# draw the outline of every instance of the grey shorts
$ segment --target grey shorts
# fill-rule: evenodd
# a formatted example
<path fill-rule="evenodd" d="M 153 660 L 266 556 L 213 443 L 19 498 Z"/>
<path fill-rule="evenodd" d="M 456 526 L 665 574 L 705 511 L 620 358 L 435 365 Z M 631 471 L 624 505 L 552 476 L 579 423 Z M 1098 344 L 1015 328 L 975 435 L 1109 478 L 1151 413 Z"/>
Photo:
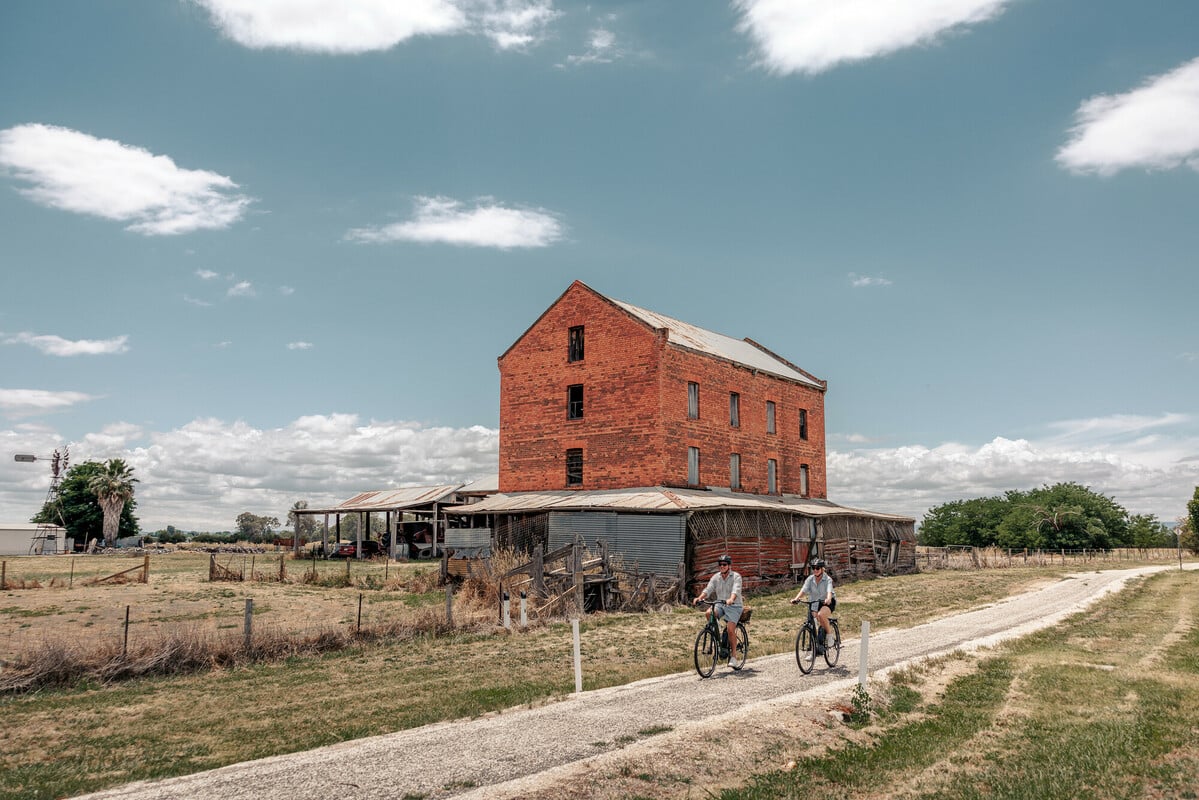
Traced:
<path fill-rule="evenodd" d="M 718 602 L 715 607 L 717 617 L 728 622 L 737 623 L 741 616 L 743 609 L 743 605 L 729 605 Z"/>

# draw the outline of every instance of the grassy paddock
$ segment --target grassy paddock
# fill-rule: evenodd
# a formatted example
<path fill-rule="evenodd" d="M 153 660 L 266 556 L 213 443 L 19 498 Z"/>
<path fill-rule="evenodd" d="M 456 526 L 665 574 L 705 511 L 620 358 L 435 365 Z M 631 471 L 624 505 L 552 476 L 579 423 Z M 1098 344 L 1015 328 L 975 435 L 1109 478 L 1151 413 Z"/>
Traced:
<path fill-rule="evenodd" d="M 722 800 L 797 798 L 834 793 L 843 798 L 897 797 L 1032 800 L 1049 797 L 1092 798 L 1136 797 L 1199 798 L 1199 598 L 1193 573 L 1167 572 L 1148 579 L 1142 589 L 1101 604 L 1055 628 L 1012 642 L 980 657 L 972 668 L 930 701 L 911 704 L 912 684 L 921 684 L 920 670 L 900 674 L 882 697 L 899 697 L 903 708 L 893 712 L 884 700 L 880 722 L 866 741 L 802 760 L 791 770 L 762 774 L 743 787 L 720 793 Z"/>
<path fill-rule="evenodd" d="M 483 631 L 354 644 L 345 650 L 228 667 L 200 674 L 138 679 L 115 685 L 93 684 L 0 699 L 0 798 L 50 798 L 96 790 L 136 780 L 186 774 L 244 760 L 293 751 L 564 696 L 573 690 L 570 626 L 563 621 L 509 633 L 492 626 Z M 875 630 L 920 622 L 932 607 L 947 613 L 985 603 L 1059 576 L 1059 568 L 1017 568 L 1001 571 L 941 572 L 850 584 L 840 590 L 839 616 L 848 631 L 868 618 Z M 589 689 L 690 669 L 690 646 L 702 618 L 694 610 L 679 608 L 667 613 L 590 615 L 582 622 L 584 686 Z M 787 592 L 752 599 L 751 657 L 790 650 L 798 617 Z M 313 586 L 267 584 L 287 593 L 269 601 L 276 614 L 319 601 Z M 199 586 L 181 581 L 174 593 L 228 591 L 229 584 Z M 372 596 L 391 605 L 386 590 L 352 590 L 337 597 Z M 54 601 L 64 608 L 95 596 L 87 592 Z M 914 609 L 908 601 L 917 592 L 935 601 Z"/>

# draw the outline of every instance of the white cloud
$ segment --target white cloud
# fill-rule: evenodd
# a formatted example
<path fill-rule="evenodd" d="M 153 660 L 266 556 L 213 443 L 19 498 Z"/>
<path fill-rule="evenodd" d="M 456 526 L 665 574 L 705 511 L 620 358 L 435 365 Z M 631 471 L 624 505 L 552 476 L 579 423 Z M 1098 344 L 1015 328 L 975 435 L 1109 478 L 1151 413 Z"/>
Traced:
<path fill-rule="evenodd" d="M 209 307 L 213 304 L 207 301 L 195 298 L 185 294 L 183 298 L 186 303 L 200 307 Z"/>
<path fill-rule="evenodd" d="M 1073 172 L 1110 175 L 1127 168 L 1162 170 L 1185 165 L 1199 170 L 1199 57 L 1165 74 L 1151 78 L 1139 88 L 1124 94 L 1095 96 L 1083 102 L 1075 113 L 1075 125 L 1071 128 L 1069 141 L 1057 153 L 1056 159 L 1061 166 Z"/>
<path fill-rule="evenodd" d="M 853 287 L 858 288 L 880 286 L 888 286 L 892 285 L 892 281 L 883 277 L 879 277 L 859 275 L 855 273 L 849 273 L 849 278 Z"/>
<path fill-rule="evenodd" d="M 0 411 L 10 416 L 22 416 L 65 409 L 77 404 L 94 399 L 91 395 L 73 391 L 54 391 L 30 389 L 0 389 Z"/>
<path fill-rule="evenodd" d="M 247 281 L 240 281 L 229 288 L 225 294 L 229 297 L 252 297 L 256 294 L 251 282 Z"/>
<path fill-rule="evenodd" d="M 205 269 L 197 269 L 195 273 L 201 280 L 213 280 L 219 277 L 219 274 L 213 271 Z"/>
<path fill-rule="evenodd" d="M 295 293 L 295 288 L 288 286 L 279 286 L 279 293 L 284 296 L 290 296 Z"/>
<path fill-rule="evenodd" d="M 742 14 L 737 29 L 748 35 L 756 46 L 761 66 L 776 74 L 816 74 L 844 63 L 879 57 L 913 46 L 930 45 L 947 35 L 998 16 L 1012 0 L 904 0 L 900 2 L 879 2 L 875 0 L 734 0 L 733 5 Z"/>
<path fill-rule="evenodd" d="M 1010 489 L 1024 490 L 1070 480 L 1112 497 L 1132 513 L 1152 513 L 1167 522 L 1186 512 L 1185 505 L 1199 481 L 1199 437 L 1194 431 L 1192 417 L 1178 414 L 1165 414 L 1155 418 L 1125 415 L 1090 420 L 1058 422 L 1048 426 L 1055 434 L 1036 440 L 998 438 L 976 447 L 953 443 L 829 451 L 829 498 L 843 504 L 907 514 L 919 520 L 928 508 L 953 500 L 999 495 Z"/>
<path fill-rule="evenodd" d="M 573 65 L 596 63 L 609 63 L 621 57 L 622 53 L 616 46 L 616 38 L 613 32 L 604 28 L 598 28 L 590 32 L 587 49 L 582 55 L 569 55 L 566 60 L 568 64 Z"/>
<path fill-rule="evenodd" d="M 152 530 L 172 524 L 185 529 L 226 530 L 234 528 L 236 516 L 243 511 L 284 517 L 295 500 L 307 500 L 313 506 L 330 506 L 364 490 L 465 482 L 497 471 L 498 431 L 478 426 L 466 428 L 430 427 L 404 421 L 362 421 L 352 414 L 304 416 L 279 429 L 258 429 L 246 423 L 202 418 L 168 432 L 147 432 L 130 425 L 115 424 L 70 445 L 73 464 L 89 459 L 126 458 L 139 478 L 136 495 L 142 528 Z M 23 520 L 33 514 L 45 498 L 46 480 L 41 470 L 32 471 L 8 460 L 0 463 L 0 521 Z M 0 443 L 7 452 L 49 452 L 61 445 L 52 432 L 42 428 L 0 431 Z"/>
<path fill-rule="evenodd" d="M 501 50 L 522 50 L 542 40 L 550 23 L 560 15 L 553 7 L 551 0 L 478 0 L 466 4 L 477 21 L 477 28 Z"/>
<path fill-rule="evenodd" d="M 21 332 L 5 339 L 5 344 L 27 344 L 46 354 L 63 357 L 82 355 L 94 355 L 117 354 L 128 352 L 128 336 L 124 335 L 105 340 L 70 340 L 54 335 L 38 335 L 27 332 Z"/>
<path fill-rule="evenodd" d="M 292 350 L 305 350 L 312 349 L 314 345 L 312 343 L 303 341 L 295 341 L 287 344 L 287 349 Z"/>
<path fill-rule="evenodd" d="M 523 49 L 544 39 L 547 26 L 559 15 L 549 0 L 356 0 L 331 3 L 320 0 L 195 0 L 208 11 L 214 24 L 226 37 L 246 47 L 257 49 L 277 48 L 331 54 L 354 54 L 386 50 L 417 36 L 475 34 L 487 37 L 501 50 Z"/>
<path fill-rule="evenodd" d="M 237 193 L 238 184 L 213 172 L 179 168 L 170 157 L 153 154 L 144 149 L 60 127 L 37 124 L 26 124 L 0 131 L 0 167 L 31 186 L 19 191 L 35 202 L 45 206 L 130 223 L 125 229 L 146 235 L 175 235 L 203 229 L 223 229 L 240 220 L 252 199 Z"/>
<path fill-rule="evenodd" d="M 491 198 L 481 198 L 475 208 L 466 208 L 462 202 L 445 197 L 418 197 L 415 202 L 416 209 L 414 219 L 380 227 L 353 229 L 345 237 L 350 240 L 367 243 L 406 241 L 508 249 L 549 246 L 563 237 L 563 228 L 554 215 L 543 209 L 508 208 L 498 204 Z"/>

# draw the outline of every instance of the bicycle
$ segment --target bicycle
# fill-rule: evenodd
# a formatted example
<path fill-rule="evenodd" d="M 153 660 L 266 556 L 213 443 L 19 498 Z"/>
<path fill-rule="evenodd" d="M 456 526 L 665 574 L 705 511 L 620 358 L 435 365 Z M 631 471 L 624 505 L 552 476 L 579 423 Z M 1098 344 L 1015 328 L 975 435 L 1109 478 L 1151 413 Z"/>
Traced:
<path fill-rule="evenodd" d="M 809 674 L 812 670 L 817 656 L 822 649 L 826 664 L 831 668 L 838 664 L 842 643 L 837 618 L 830 617 L 829 621 L 833 631 L 833 639 L 831 643 L 826 641 L 823 645 L 819 642 L 818 631 L 819 626 L 814 613 L 819 607 L 821 601 L 808 601 L 808 614 L 805 622 L 797 634 L 795 646 L 796 661 L 802 673 Z"/>
<path fill-rule="evenodd" d="M 730 656 L 728 648 L 726 622 L 712 614 L 696 637 L 694 649 L 694 661 L 696 669 L 701 678 L 708 678 L 713 674 L 719 660 L 726 659 L 733 670 L 738 671 L 743 667 L 747 659 L 749 647 L 749 637 L 744 622 L 750 617 L 750 609 L 744 609 L 742 615 L 742 619 L 736 624 L 737 638 L 736 652 Z M 703 599 L 702 604 L 710 608 L 717 604 Z"/>

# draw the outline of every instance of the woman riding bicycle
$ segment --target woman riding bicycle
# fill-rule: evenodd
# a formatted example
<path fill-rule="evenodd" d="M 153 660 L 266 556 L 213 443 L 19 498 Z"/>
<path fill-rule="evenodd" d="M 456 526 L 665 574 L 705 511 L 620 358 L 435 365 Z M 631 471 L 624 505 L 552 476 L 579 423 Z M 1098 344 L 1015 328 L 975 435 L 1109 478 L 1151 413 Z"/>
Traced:
<path fill-rule="evenodd" d="M 825 560 L 817 559 L 812 564 L 812 572 L 806 579 L 797 595 L 790 601 L 793 605 L 799 603 L 802 596 L 806 595 L 811 604 L 820 603 L 814 615 L 821 628 L 821 644 L 833 637 L 833 630 L 829 620 L 836 607 L 836 597 L 831 576 L 827 574 Z"/>
<path fill-rule="evenodd" d="M 708 616 L 715 614 L 717 619 L 724 619 L 726 623 L 729 653 L 734 655 L 737 651 L 737 623 L 740 619 L 743 607 L 742 596 L 742 576 L 731 569 L 731 557 L 725 553 L 718 558 L 719 572 L 713 575 L 705 588 L 693 601 L 693 606 L 710 596 L 717 603 L 707 612 Z"/>

